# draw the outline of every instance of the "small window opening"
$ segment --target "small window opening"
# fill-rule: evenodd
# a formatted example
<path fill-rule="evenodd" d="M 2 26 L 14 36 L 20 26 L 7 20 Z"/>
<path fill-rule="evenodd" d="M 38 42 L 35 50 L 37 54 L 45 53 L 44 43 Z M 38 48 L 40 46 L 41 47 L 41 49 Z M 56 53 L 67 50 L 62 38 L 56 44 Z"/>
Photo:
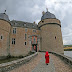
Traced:
<path fill-rule="evenodd" d="M 56 35 L 55 38 L 56 40 Z"/>
<path fill-rule="evenodd" d="M 27 34 L 25 34 L 25 41 L 27 37 Z"/>
<path fill-rule="evenodd" d="M 12 44 L 16 45 L 15 44 L 15 38 L 12 38 Z"/>
<path fill-rule="evenodd" d="M 2 39 L 3 39 L 2 35 L 1 38 Z"/>
<path fill-rule="evenodd" d="M 44 22 L 43 20 L 42 23 Z"/>
<path fill-rule="evenodd" d="M 25 44 L 26 46 L 26 41 Z"/>

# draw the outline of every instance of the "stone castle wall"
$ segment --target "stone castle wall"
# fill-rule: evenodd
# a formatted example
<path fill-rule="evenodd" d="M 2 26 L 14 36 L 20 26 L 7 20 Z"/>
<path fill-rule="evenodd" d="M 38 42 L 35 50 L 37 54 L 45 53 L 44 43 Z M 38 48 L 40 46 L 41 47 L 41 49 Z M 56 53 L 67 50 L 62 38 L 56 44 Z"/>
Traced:
<path fill-rule="evenodd" d="M 41 50 L 43 51 L 47 51 L 54 52 L 52 51 L 56 52 L 63 53 L 63 45 L 62 40 L 61 27 L 60 21 L 56 19 L 46 19 L 41 21 L 40 21 L 38 25 L 39 28 L 40 26 L 41 32 L 40 34 L 41 38 L 41 42 L 40 40 L 41 44 L 40 43 L 41 46 Z"/>
<path fill-rule="evenodd" d="M 63 45 L 62 41 L 61 26 L 60 21 L 57 19 L 46 19 L 41 21 L 40 21 L 38 25 L 38 27 L 41 29 L 39 30 L 31 28 L 17 27 L 11 26 L 10 23 L 4 20 L 0 20 L 0 56 L 7 56 L 10 52 L 10 55 L 14 56 L 18 56 L 22 55 L 25 56 L 30 50 L 31 52 L 31 39 L 28 37 L 34 35 L 40 36 L 40 41 L 38 41 L 38 44 L 39 50 L 45 51 L 49 50 L 47 51 L 52 51 L 56 52 L 63 53 Z M 16 28 L 16 34 L 13 34 L 13 28 Z M 15 38 L 15 44 L 12 44 L 12 38 Z M 25 39 L 25 34 L 27 35 L 26 38 L 26 40 Z M 36 30 L 36 32 L 33 32 L 33 30 Z M 3 38 L 4 39 L 1 39 L 1 35 Z M 24 30 L 27 29 L 27 31 Z M 26 42 L 26 46 L 25 43 L 25 41 Z"/>
<path fill-rule="evenodd" d="M 9 40 L 10 30 L 11 26 L 10 23 L 4 20 L 0 20 L 0 56 L 7 56 L 9 52 Z M 1 39 L 1 37 L 2 37 L 2 38 Z"/>
<path fill-rule="evenodd" d="M 2 56 L 6 56 L 10 54 L 12 56 L 18 56 L 23 55 L 24 57 L 27 53 L 28 54 L 29 51 L 31 51 L 31 41 L 29 37 L 30 36 L 35 35 L 39 35 L 40 33 L 40 31 L 36 29 L 25 28 L 21 27 L 17 27 L 11 26 L 9 22 L 4 20 L 0 20 L 0 58 Z M 13 34 L 13 28 L 16 28 L 16 34 Z M 15 44 L 12 44 L 12 38 L 15 38 Z M 36 32 L 33 32 L 33 30 L 36 30 Z M 25 39 L 25 33 L 26 35 L 26 40 Z M 24 30 L 27 29 L 27 31 Z M 25 43 L 25 41 L 26 42 L 26 46 Z M 2 40 L 1 38 L 2 36 Z"/>
<path fill-rule="evenodd" d="M 27 28 L 27 32 L 25 32 L 25 28 L 19 27 L 12 27 L 11 31 L 10 44 L 10 54 L 13 56 L 17 56 L 24 55 L 22 56 L 26 55 L 30 50 L 31 52 L 31 42 L 29 38 L 29 36 L 34 35 L 39 35 L 39 30 L 36 30 L 36 32 L 33 32 L 34 29 L 31 29 Z M 14 46 L 12 43 L 12 38 L 15 38 L 16 41 L 14 42 L 16 42 Z M 16 28 L 16 34 L 13 34 L 13 28 Z M 26 38 L 26 40 L 25 39 L 25 33 L 27 35 Z M 26 46 L 25 43 L 25 41 L 26 42 Z"/>

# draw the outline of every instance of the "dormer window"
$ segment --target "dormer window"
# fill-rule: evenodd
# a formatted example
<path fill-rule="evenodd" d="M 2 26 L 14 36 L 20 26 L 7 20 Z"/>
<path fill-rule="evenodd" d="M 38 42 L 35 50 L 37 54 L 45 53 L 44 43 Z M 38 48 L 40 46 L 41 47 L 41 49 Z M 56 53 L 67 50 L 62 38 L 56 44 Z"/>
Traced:
<path fill-rule="evenodd" d="M 23 25 L 26 26 L 26 24 Z"/>
<path fill-rule="evenodd" d="M 36 32 L 35 28 L 33 31 L 34 32 Z"/>
<path fill-rule="evenodd" d="M 17 25 L 17 23 L 14 24 Z"/>
<path fill-rule="evenodd" d="M 33 26 L 34 28 L 34 25 Z"/>

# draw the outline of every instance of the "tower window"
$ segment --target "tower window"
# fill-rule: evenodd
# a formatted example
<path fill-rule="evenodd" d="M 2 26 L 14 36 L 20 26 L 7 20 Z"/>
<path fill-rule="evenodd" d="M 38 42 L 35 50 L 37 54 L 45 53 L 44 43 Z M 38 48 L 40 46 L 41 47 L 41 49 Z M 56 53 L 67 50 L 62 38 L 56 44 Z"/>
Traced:
<path fill-rule="evenodd" d="M 16 45 L 15 44 L 15 38 L 12 38 L 12 44 Z"/>
<path fill-rule="evenodd" d="M 1 39 L 3 39 L 3 36 L 1 36 Z"/>
<path fill-rule="evenodd" d="M 27 34 L 25 34 L 25 39 L 26 41 Z"/>
<path fill-rule="evenodd" d="M 13 34 L 16 34 L 16 28 L 13 28 Z"/>
<path fill-rule="evenodd" d="M 43 20 L 42 23 L 44 22 Z"/>
<path fill-rule="evenodd" d="M 55 38 L 56 40 L 56 35 Z"/>
<path fill-rule="evenodd" d="M 26 46 L 26 41 L 25 44 Z"/>

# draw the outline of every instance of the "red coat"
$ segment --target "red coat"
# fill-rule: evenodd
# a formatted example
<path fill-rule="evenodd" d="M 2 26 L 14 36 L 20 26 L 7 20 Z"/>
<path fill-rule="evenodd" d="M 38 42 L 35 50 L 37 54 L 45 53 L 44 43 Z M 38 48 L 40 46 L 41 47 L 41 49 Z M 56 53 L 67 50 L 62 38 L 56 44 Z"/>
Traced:
<path fill-rule="evenodd" d="M 47 51 L 45 55 L 45 61 L 46 59 L 45 63 L 49 63 L 49 55 Z"/>

